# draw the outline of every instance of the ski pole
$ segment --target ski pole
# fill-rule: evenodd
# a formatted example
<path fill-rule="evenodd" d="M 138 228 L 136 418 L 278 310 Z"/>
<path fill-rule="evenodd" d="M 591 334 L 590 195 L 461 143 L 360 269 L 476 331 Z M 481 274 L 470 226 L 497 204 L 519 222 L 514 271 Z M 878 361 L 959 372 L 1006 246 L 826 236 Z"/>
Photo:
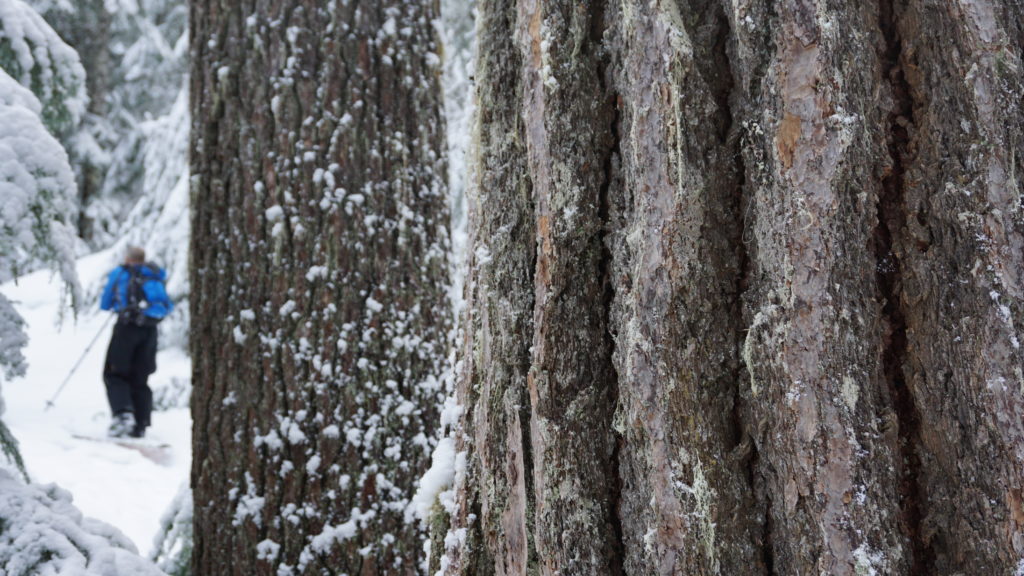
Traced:
<path fill-rule="evenodd" d="M 47 411 L 54 406 L 54 402 L 63 390 L 100 337 L 105 331 L 110 322 L 116 315 L 110 314 L 107 319 L 71 370 L 51 399 L 47 401 L 44 411 Z"/>

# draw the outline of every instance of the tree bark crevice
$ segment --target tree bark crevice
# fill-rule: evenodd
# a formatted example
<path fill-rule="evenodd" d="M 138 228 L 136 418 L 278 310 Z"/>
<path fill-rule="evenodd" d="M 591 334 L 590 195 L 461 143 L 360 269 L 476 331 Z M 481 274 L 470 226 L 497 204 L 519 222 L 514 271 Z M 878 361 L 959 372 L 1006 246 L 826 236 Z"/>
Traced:
<path fill-rule="evenodd" d="M 730 201 L 729 213 L 734 216 L 734 228 L 731 240 L 736 262 L 734 285 L 728 308 L 733 317 L 732 322 L 736 328 L 735 341 L 737 347 L 735 353 L 737 359 L 733 379 L 732 431 L 733 435 L 730 450 L 741 459 L 749 482 L 753 486 L 754 468 L 752 464 L 753 454 L 756 448 L 750 422 L 744 421 L 744 410 L 742 404 L 742 386 L 749 385 L 750 371 L 742 357 L 741 350 L 745 335 L 749 328 L 743 317 L 744 301 L 751 284 L 753 270 L 752 259 L 748 249 L 748 235 L 750 231 L 747 220 L 747 211 L 749 207 L 747 168 L 742 149 L 743 123 L 743 94 L 737 83 L 735 68 L 737 56 L 735 46 L 737 39 L 730 20 L 718 4 L 714 4 L 718 9 L 715 19 L 718 29 L 714 43 L 715 61 L 723 63 L 723 70 L 715 77 L 719 80 L 712 93 L 717 107 L 724 114 L 722 142 L 725 152 L 731 159 L 732 171 L 736 176 Z"/>
<path fill-rule="evenodd" d="M 905 200 L 906 166 L 912 162 L 915 112 L 914 92 L 903 70 L 905 57 L 899 23 L 897 0 L 879 0 L 879 30 L 884 41 L 881 53 L 882 77 L 888 84 L 892 99 L 891 108 L 886 117 L 886 145 L 888 165 L 883 170 L 877 207 L 878 213 L 873 239 L 876 262 L 876 277 L 881 304 L 882 322 L 885 327 L 881 363 L 892 406 L 888 415 L 883 416 L 883 429 L 890 434 L 896 432 L 900 458 L 899 487 L 901 524 L 911 547 L 910 575 L 915 576 L 935 573 L 928 539 L 922 532 L 922 490 L 920 446 L 920 418 L 910 383 L 904 374 L 908 356 L 907 321 L 904 306 L 902 255 L 898 246 L 904 245 L 907 234 L 908 207 Z"/>
<path fill-rule="evenodd" d="M 624 445 L 623 435 L 613 427 L 614 413 L 618 410 L 620 380 L 614 361 L 614 353 L 616 336 L 612 320 L 616 281 L 613 276 L 614 258 L 611 244 L 615 232 L 621 225 L 614 216 L 616 209 L 612 206 L 621 191 L 622 120 L 621 97 L 615 86 L 613 63 L 605 42 L 606 36 L 615 24 L 609 17 L 608 0 L 597 2 L 594 33 L 591 41 L 600 48 L 597 76 L 611 116 L 608 132 L 610 138 L 602 163 L 604 179 L 600 187 L 600 201 L 598 215 L 601 226 L 601 254 L 599 266 L 603 289 L 602 314 L 606 329 L 605 335 L 607 355 L 605 361 L 610 368 L 609 399 L 609 421 L 605 423 L 612 436 L 612 451 L 607 463 L 608 489 L 608 522 L 611 527 L 612 535 L 609 576 L 625 576 L 622 506 L 623 478 L 621 470 L 620 455 Z"/>

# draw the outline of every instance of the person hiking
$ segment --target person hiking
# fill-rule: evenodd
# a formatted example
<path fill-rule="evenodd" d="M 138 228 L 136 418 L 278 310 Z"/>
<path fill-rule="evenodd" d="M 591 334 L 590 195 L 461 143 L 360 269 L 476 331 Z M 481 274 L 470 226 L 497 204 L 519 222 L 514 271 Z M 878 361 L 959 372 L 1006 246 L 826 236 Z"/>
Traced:
<path fill-rule="evenodd" d="M 103 375 L 112 415 L 108 436 L 142 438 L 150 422 L 152 407 L 152 392 L 148 385 L 148 377 L 156 371 L 157 325 L 173 308 L 164 286 L 166 271 L 145 261 L 145 250 L 134 246 L 127 249 L 124 264 L 110 272 L 100 305 L 102 310 L 116 312 L 118 316 L 107 352 Z"/>

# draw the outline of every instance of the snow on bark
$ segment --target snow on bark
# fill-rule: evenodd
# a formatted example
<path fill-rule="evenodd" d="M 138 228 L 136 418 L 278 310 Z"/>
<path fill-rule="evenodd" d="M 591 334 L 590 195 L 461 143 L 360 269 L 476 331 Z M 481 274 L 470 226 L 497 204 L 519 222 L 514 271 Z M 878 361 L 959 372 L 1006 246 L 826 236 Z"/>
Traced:
<path fill-rule="evenodd" d="M 371 573 L 413 573 L 421 567 L 423 530 L 406 520 L 417 481 L 428 467 L 443 390 L 442 380 L 450 325 L 448 205 L 435 4 L 431 2 L 385 2 L 370 10 L 356 3 L 275 0 L 256 13 L 215 2 L 192 2 L 192 88 L 192 326 L 196 541 L 194 563 L 197 574 L 233 569 L 255 574 Z"/>

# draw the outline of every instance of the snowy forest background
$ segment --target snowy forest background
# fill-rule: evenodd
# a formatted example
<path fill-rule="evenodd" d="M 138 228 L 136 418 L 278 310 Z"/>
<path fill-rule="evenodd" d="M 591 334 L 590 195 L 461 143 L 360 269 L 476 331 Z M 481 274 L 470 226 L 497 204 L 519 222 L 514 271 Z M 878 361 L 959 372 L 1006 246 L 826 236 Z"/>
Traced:
<path fill-rule="evenodd" d="M 25 385 L 35 387 L 28 403 L 55 392 L 62 376 L 99 326 L 98 298 L 105 272 L 118 263 L 127 245 L 143 245 L 150 260 L 168 269 L 167 291 L 177 306 L 160 328 L 162 369 L 173 374 L 154 383 L 157 411 L 187 409 L 191 389 L 186 358 L 189 326 L 189 207 L 188 10 L 185 0 L 3 0 L 0 7 L 0 277 L 0 339 L 0 382 L 4 395 L 19 394 Z M 160 524 L 151 541 L 131 541 L 113 527 L 84 517 L 72 503 L 73 494 L 32 475 L 33 461 L 47 453 L 21 455 L 26 446 L 0 420 L 0 484 L 0 565 L 11 575 L 47 574 L 88 575 L 190 573 L 191 503 L 185 455 L 177 454 L 178 465 L 159 473 L 180 476 L 170 481 L 181 487 L 159 504 L 165 511 L 160 518 L 145 518 L 148 510 L 135 511 L 143 526 Z M 457 253 L 465 243 L 464 162 L 471 111 L 469 93 L 473 22 L 473 2 L 452 1 L 444 4 L 445 89 L 453 242 Z M 152 487 L 116 480 L 109 486 L 94 486 L 101 517 L 118 517 L 111 508 L 121 507 L 116 490 L 148 491 Z M 64 344 L 69 348 L 48 351 L 66 358 L 58 370 L 45 370 L 26 361 L 25 346 L 52 347 Z M 98 399 L 103 396 L 100 374 L 81 370 L 69 384 Z M 120 474 L 91 455 L 64 463 L 98 468 L 94 483 L 104 482 L 102 474 Z M 35 290 L 49 295 L 37 303 L 9 299 L 4 293 L 28 294 Z M 35 315 L 46 328 L 25 324 L 25 308 L 46 308 Z M 107 337 L 104 332 L 90 357 L 103 354 Z M 60 341 L 50 332 L 79 334 L 70 341 Z M 458 280 L 449 292 L 456 301 L 462 294 Z M 72 404 L 83 395 L 67 395 L 57 402 Z M 189 422 L 175 416 L 172 423 L 180 429 Z M 152 563 L 133 557 L 134 552 L 151 559 Z M 6 410 L 0 393 L 0 417 Z"/>

